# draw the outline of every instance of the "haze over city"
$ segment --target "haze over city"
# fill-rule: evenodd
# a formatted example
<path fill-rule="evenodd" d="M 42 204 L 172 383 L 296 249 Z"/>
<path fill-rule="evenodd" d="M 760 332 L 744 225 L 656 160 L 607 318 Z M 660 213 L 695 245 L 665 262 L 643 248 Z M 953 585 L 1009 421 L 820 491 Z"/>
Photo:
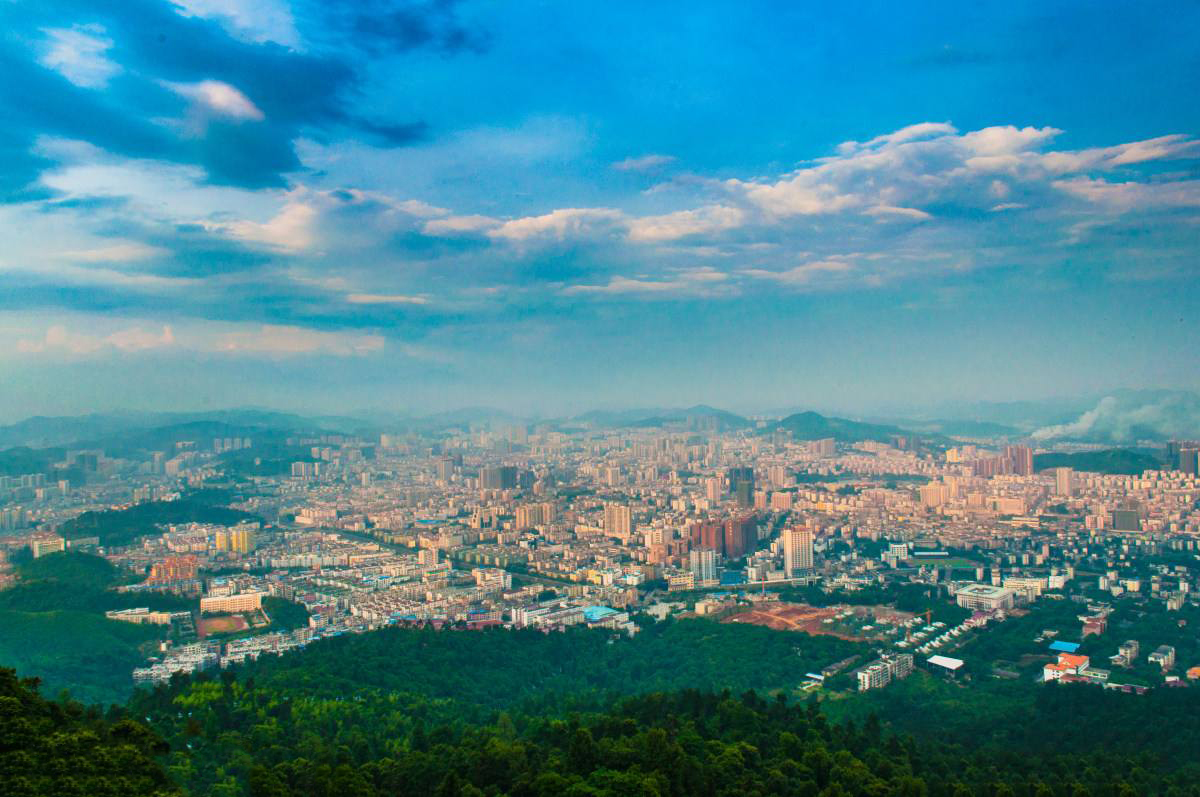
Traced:
<path fill-rule="evenodd" d="M 1200 44 L 1200 2 L 1054 0 L 807 3 L 748 0 L 0 0 L 0 797 L 1200 797 Z"/>
<path fill-rule="evenodd" d="M 998 8 L 934 2 L 920 15 L 883 3 L 850 10 L 754 3 L 678 4 L 349 3 L 134 0 L 99 4 L 57 0 L 0 7 L 4 144 L 0 152 L 0 370 L 0 419 L 118 409 L 195 410 L 255 405 L 316 413 L 363 408 L 430 412 L 485 404 L 537 417 L 617 407 L 715 405 L 749 413 L 803 406 L 861 414 L 920 409 L 931 402 L 1089 397 L 1093 402 L 1119 388 L 1197 389 L 1196 281 L 1198 78 L 1194 44 L 1179 32 L 1196 26 L 1195 3 L 1141 3 L 1112 15 L 1090 4 L 1011 3 Z"/>

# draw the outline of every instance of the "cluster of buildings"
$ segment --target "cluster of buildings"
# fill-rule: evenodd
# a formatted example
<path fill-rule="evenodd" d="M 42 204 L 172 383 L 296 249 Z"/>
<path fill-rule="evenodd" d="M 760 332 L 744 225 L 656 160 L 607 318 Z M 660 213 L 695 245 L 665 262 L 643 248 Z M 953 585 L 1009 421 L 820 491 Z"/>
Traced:
<path fill-rule="evenodd" d="M 909 583 L 931 585 L 979 618 L 995 617 L 1038 601 L 1043 593 L 1086 582 L 1114 599 L 1148 600 L 1171 612 L 1196 603 L 1200 583 L 1173 559 L 1200 555 L 1200 480 L 1190 442 L 1163 451 L 1180 466 L 1123 477 L 1036 467 L 1030 445 L 966 441 L 947 449 L 904 436 L 880 442 L 794 441 L 786 432 L 727 426 L 714 417 L 616 429 L 577 424 L 482 426 L 371 437 L 324 433 L 273 440 L 267 433 L 178 442 L 139 458 L 115 459 L 100 451 L 68 451 L 60 469 L 82 478 L 52 481 L 43 473 L 0 480 L 0 549 L 28 545 L 36 556 L 84 544 L 142 579 L 128 591 L 167 591 L 196 600 L 196 612 L 256 612 L 267 595 L 304 604 L 311 618 L 306 634 L 252 633 L 216 649 L 208 639 L 186 643 L 166 658 L 198 667 L 260 650 L 279 650 L 323 634 L 355 632 L 398 622 L 477 628 L 498 624 L 554 629 L 583 623 L 633 633 L 631 613 L 661 604 L 664 594 L 691 607 L 705 590 L 815 585 L 842 591 Z M 234 487 L 241 508 L 262 522 L 175 524 L 118 548 L 65 537 L 56 530 L 79 512 L 178 498 L 193 487 Z M 868 689 L 904 676 L 908 654 L 896 652 L 858 671 Z M 271 471 L 256 458 L 268 446 L 294 459 Z M 256 464 L 235 474 L 230 462 Z"/>

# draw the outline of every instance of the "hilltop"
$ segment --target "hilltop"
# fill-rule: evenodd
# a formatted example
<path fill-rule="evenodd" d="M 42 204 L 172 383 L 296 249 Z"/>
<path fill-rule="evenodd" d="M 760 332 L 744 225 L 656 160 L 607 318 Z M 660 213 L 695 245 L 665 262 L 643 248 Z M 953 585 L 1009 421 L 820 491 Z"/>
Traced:
<path fill-rule="evenodd" d="M 839 442 L 851 443 L 868 441 L 891 442 L 894 436 L 909 436 L 911 432 L 896 426 L 873 424 L 835 417 L 828 417 L 812 411 L 807 411 L 790 415 L 764 428 L 764 433 L 782 431 L 790 433 L 794 440 L 803 441 L 833 438 Z"/>

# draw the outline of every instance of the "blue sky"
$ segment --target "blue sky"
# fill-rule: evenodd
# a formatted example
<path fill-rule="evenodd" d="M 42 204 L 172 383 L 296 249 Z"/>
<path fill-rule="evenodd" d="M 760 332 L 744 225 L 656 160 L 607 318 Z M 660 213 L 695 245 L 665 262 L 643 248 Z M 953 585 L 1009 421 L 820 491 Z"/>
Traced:
<path fill-rule="evenodd" d="M 710 403 L 746 411 L 802 405 L 860 413 L 953 400 L 1039 398 L 1141 386 L 1200 388 L 1195 329 L 1200 308 L 1200 51 L 1184 32 L 1200 29 L 1197 3 L 824 4 L 710 3 L 201 0 L 0 0 L 0 405 L 0 418 L 121 408 L 207 408 L 253 404 L 316 412 L 376 408 L 422 411 L 481 404 L 549 414 L 607 407 Z"/>

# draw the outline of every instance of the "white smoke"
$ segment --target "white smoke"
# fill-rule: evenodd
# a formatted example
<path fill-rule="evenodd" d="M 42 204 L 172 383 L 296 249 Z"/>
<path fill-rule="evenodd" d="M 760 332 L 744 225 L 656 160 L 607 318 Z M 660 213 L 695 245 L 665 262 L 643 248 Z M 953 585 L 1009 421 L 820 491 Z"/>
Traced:
<path fill-rule="evenodd" d="M 1072 422 L 1040 428 L 1031 436 L 1038 440 L 1068 439 L 1118 443 L 1131 443 L 1141 439 L 1183 439 L 1200 437 L 1200 397 L 1190 392 L 1157 392 L 1153 393 L 1129 393 L 1103 397 L 1094 408 L 1085 412 Z"/>

